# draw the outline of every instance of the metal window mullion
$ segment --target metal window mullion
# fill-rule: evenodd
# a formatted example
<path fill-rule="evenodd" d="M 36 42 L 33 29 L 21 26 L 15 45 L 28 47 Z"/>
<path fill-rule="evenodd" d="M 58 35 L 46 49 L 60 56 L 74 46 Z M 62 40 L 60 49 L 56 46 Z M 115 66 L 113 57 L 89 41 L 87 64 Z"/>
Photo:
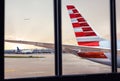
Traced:
<path fill-rule="evenodd" d="M 4 17 L 5 19 L 4 15 L 5 11 L 4 13 L 4 0 L 0 0 L 0 10 L 1 10 L 0 14 L 1 12 L 0 17 L 0 22 L 1 20 L 0 24 L 1 28 L 0 29 L 0 55 L 1 53 L 0 58 L 0 66 L 1 64 L 0 69 L 0 79 L 3 80 L 4 80 L 4 19 L 5 21 Z"/>
<path fill-rule="evenodd" d="M 62 39 L 61 34 L 61 0 L 54 0 L 54 25 L 55 39 L 55 75 L 58 76 L 62 76 L 62 51 L 61 53 L 62 49 L 61 37 Z"/>
<path fill-rule="evenodd" d="M 110 16 L 111 30 L 111 58 L 112 62 L 111 60 L 112 64 L 112 73 L 117 73 L 117 48 L 116 35 L 116 9 L 115 5 L 116 7 L 115 0 L 110 0 Z"/>

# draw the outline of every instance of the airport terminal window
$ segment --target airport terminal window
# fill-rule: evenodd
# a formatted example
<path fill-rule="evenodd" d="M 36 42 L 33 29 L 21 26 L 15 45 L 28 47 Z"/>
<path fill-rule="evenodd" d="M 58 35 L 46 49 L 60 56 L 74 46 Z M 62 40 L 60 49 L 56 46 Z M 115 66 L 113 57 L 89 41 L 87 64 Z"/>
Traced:
<path fill-rule="evenodd" d="M 46 72 L 49 72 L 45 74 L 45 69 L 44 72 L 40 70 L 36 72 L 36 68 L 32 73 L 22 67 L 21 68 L 17 67 L 18 68 L 17 70 L 13 68 L 12 67 L 5 64 L 5 69 L 7 65 L 8 67 L 5 71 L 5 75 L 6 79 L 15 78 L 23 78 L 36 77 L 53 76 L 76 75 L 76 73 L 79 77 L 80 75 L 105 73 L 112 73 L 115 68 L 116 70 L 116 67 L 113 68 L 115 61 L 111 66 L 95 63 L 100 56 L 101 60 L 98 62 L 104 61 L 102 62 L 108 64 L 108 63 L 103 60 L 103 58 L 105 59 L 109 57 L 112 61 L 116 59 L 114 58 L 113 58 L 108 55 L 110 50 L 105 51 L 103 48 L 99 52 L 97 48 L 93 49 L 88 47 L 91 46 L 99 46 L 98 41 L 104 39 L 99 38 L 98 33 L 96 35 L 96 31 L 102 30 L 102 26 L 104 27 L 103 32 L 104 37 L 108 38 L 110 40 L 114 40 L 109 38 L 114 35 L 115 31 L 110 29 L 116 26 L 112 25 L 114 21 L 114 19 L 110 23 L 109 21 L 114 14 L 113 13 L 111 14 L 112 9 L 109 9 L 111 8 L 115 9 L 112 7 L 109 8 L 109 3 L 110 4 L 112 0 L 103 0 L 99 1 L 93 0 L 95 3 L 88 4 L 87 5 L 88 1 L 86 0 L 80 0 L 82 1 L 74 0 L 62 0 L 62 6 L 61 4 L 61 0 L 54 0 L 54 2 L 51 0 L 50 6 L 49 7 L 51 6 L 51 10 L 52 12 L 47 13 L 47 9 L 50 10 L 50 7 L 49 9 L 43 4 L 41 4 L 45 6 L 45 9 L 42 13 L 46 10 L 47 15 L 46 16 L 49 16 L 45 23 L 40 23 L 44 24 L 46 23 L 50 26 L 55 28 L 51 28 L 51 33 L 54 33 L 52 43 L 56 42 L 55 43 L 55 48 L 53 45 L 52 48 L 56 49 L 54 50 L 46 50 L 52 52 L 51 54 L 47 56 L 49 60 L 49 64 L 47 60 L 44 60 L 44 56 L 40 56 L 42 55 L 40 54 L 39 62 L 43 64 L 42 67 L 44 70 L 47 66 L 51 72 L 50 73 L 47 69 Z M 19 11 L 22 10 L 26 11 L 20 7 L 22 6 L 17 7 L 11 10 L 15 10 L 14 17 L 11 16 L 13 12 L 9 9 L 9 11 L 7 11 L 7 8 L 11 8 L 10 6 L 14 7 L 14 5 L 6 5 L 7 4 L 12 2 L 10 1 L 14 1 L 17 2 L 17 0 L 6 0 L 5 3 L 5 31 L 5 38 L 12 39 L 12 41 L 10 40 L 4 40 L 7 42 L 18 43 L 32 44 L 36 46 L 41 46 L 41 45 L 49 48 L 51 45 L 51 43 L 48 44 L 49 41 L 46 39 L 48 42 L 44 45 L 40 43 L 33 42 L 27 41 L 22 41 L 20 38 L 19 41 L 14 41 L 12 36 L 8 36 L 11 34 L 13 35 L 13 33 L 11 32 L 15 32 L 15 36 L 17 36 L 17 35 L 18 31 L 16 33 L 16 26 L 20 26 L 21 27 L 25 26 L 27 27 L 32 26 L 34 26 L 34 27 L 31 31 L 29 34 L 28 32 L 26 33 L 26 37 L 33 37 L 35 36 L 33 32 L 35 32 L 39 35 L 38 36 L 42 35 L 42 36 L 46 34 L 45 31 L 43 31 L 44 27 L 40 28 L 42 29 L 32 31 L 35 27 L 36 25 L 37 22 L 33 22 L 35 25 L 29 24 L 27 23 L 31 23 L 34 19 L 31 15 L 31 14 L 21 12 Z M 35 62 L 39 60 L 32 61 L 33 59 L 27 61 L 27 62 L 22 62 L 26 59 L 17 62 L 16 59 L 8 60 L 9 58 L 10 57 L 5 55 L 5 62 L 7 62 L 11 65 L 14 61 L 22 65 L 24 63 L 27 65 L 30 61 L 32 63 L 40 66 L 38 69 L 42 66 L 40 65 Z M 27 74 L 28 76 L 19 75 L 19 77 L 15 77 L 13 76 L 17 74 L 8 74 L 8 78 L 6 74 L 9 73 L 20 72 L 20 69 L 28 72 Z M 24 25 L 22 25 L 18 24 L 18 20 L 14 22 L 12 21 L 18 18 L 18 14 L 22 15 L 24 16 L 20 18 L 22 19 L 23 17 Z M 31 9 L 27 6 L 25 9 L 29 10 L 33 13 L 34 13 L 34 16 L 38 18 L 36 12 L 33 12 L 30 10 L 38 10 L 33 8 Z M 31 6 L 38 6 L 35 4 L 40 4 L 37 1 L 39 0 L 34 0 L 34 1 Z M 51 17 L 52 21 L 54 21 L 54 27 L 52 22 L 52 24 L 48 24 L 50 17 Z M 17 29 L 22 32 L 25 30 L 25 27 L 23 28 Z M 115 47 L 113 44 L 112 53 L 116 52 L 115 51 Z M 20 47 L 17 47 L 17 53 L 20 53 Z M 52 15 L 53 9 L 52 10 L 54 4 L 54 17 L 50 15 Z M 45 50 L 47 49 L 41 49 L 42 53 L 47 51 Z M 78 45 L 83 45 L 82 49 L 81 47 L 76 46 L 78 42 Z M 9 53 L 12 51 L 10 50 L 5 51 L 5 53 Z M 8 16 L 6 12 L 12 12 Z M 91 36 L 91 38 L 85 38 L 85 36 Z M 8 54 L 13 58 L 17 58 L 11 55 L 13 54 Z M 29 54 L 28 54 L 29 58 L 34 57 Z M 99 5 L 101 3 L 104 6 L 100 7 Z M 100 28 L 99 30 L 95 28 L 96 26 Z M 38 48 L 34 50 L 38 52 L 39 52 Z M 21 2 L 26 3 L 22 0 L 18 0 Z M 9 25 L 13 26 L 13 28 L 11 29 Z M 37 33 L 42 32 L 44 33 L 43 34 L 39 34 Z M 8 22 L 8 21 L 11 17 L 12 20 Z M 93 56 L 96 60 L 92 60 Z M 23 36 L 21 33 L 18 36 Z M 16 8 L 19 8 L 20 10 L 16 10 Z M 43 17 L 39 19 L 44 19 L 45 15 L 44 17 Z M 90 35 L 87 33 L 91 31 Z M 44 1 L 48 4 L 47 0 Z M 107 52 L 108 53 L 103 53 L 103 51 Z M 27 2 L 27 5 L 31 4 L 29 3 Z M 80 14 L 77 14 L 79 10 Z M 96 13 L 100 11 L 102 12 L 100 13 Z M 117 23 L 118 27 L 119 25 L 118 21 Z M 79 25 L 83 25 L 80 28 Z M 11 31 L 7 32 L 8 30 L 12 30 Z M 94 9 L 97 7 L 99 9 Z M 80 39 L 81 35 L 82 33 L 82 39 L 81 37 Z M 113 43 L 117 41 L 112 41 Z M 82 50 L 77 50 L 80 48 Z M 27 66 L 30 70 L 30 65 L 29 67 Z M 97 6 L 96 3 L 99 3 Z M 27 51 L 27 53 L 30 53 L 30 52 Z M 104 14 L 102 10 L 104 10 Z M 26 30 L 26 31 L 28 30 L 26 27 Z M 107 30 L 111 30 L 110 32 Z M 32 34 L 31 36 L 30 35 L 31 32 Z M 105 36 L 104 34 L 105 32 L 106 34 Z M 45 42 L 45 40 L 43 40 L 43 42 Z M 44 63 L 46 63 L 45 67 Z M 16 66 L 15 64 L 12 66 Z M 95 70 L 96 72 L 92 71 Z M 88 23 L 89 21 L 90 25 Z M 50 35 L 49 38 L 51 38 Z M 11 44 L 8 45 L 11 46 Z M 62 28 L 62 33 L 61 31 Z M 55 37 L 55 42 L 54 40 Z M 87 56 L 87 61 L 86 59 Z M 89 62 L 92 61 L 94 62 Z M 119 72 L 119 67 L 118 70 Z M 44 75 L 39 75 L 42 74 Z"/>
<path fill-rule="evenodd" d="M 10 0 L 5 0 L 5 43 L 5 51 L 4 49 L 5 55 L 4 53 L 5 59 L 5 79 L 23 78 L 32 77 L 54 76 L 55 76 L 54 67 L 54 29 L 53 4 L 53 0 Z"/>
<path fill-rule="evenodd" d="M 119 0 L 116 0 L 116 23 L 117 33 L 116 31 L 117 35 L 117 49 L 120 50 L 120 42 L 119 44 L 120 40 L 120 9 L 119 11 L 120 5 Z M 117 54 L 118 55 L 117 60 L 117 62 L 119 65 L 118 61 L 120 61 L 120 51 L 118 51 Z M 117 71 L 120 72 L 120 69 L 118 67 Z"/>
<path fill-rule="evenodd" d="M 101 1 L 95 0 L 91 0 L 95 3 L 88 3 L 88 0 L 79 0 L 81 1 L 75 0 L 62 0 L 62 41 L 63 49 L 64 53 L 62 53 L 63 57 L 63 75 L 67 75 L 84 74 L 90 74 L 107 73 L 111 73 L 111 66 L 108 65 L 111 63 L 110 57 L 111 59 L 111 52 L 109 52 L 105 50 L 104 51 L 101 49 L 100 48 L 110 48 L 111 51 L 110 44 L 110 15 L 109 0 L 99 0 Z M 99 49 L 92 49 L 92 47 L 100 47 Z M 64 46 L 64 45 L 68 45 L 69 46 Z M 87 46 L 86 48 L 84 47 Z"/>

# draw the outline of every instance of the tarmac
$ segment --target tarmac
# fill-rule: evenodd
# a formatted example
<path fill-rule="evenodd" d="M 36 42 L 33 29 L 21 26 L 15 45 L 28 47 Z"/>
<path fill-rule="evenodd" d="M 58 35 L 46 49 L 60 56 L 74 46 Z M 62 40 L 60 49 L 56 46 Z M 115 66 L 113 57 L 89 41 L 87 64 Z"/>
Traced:
<path fill-rule="evenodd" d="M 4 68 L 4 73 L 5 71 L 4 75 L 5 77 L 3 78 L 7 79 L 22 78 L 40 77 L 55 76 L 55 65 L 54 60 L 55 62 L 54 55 L 55 54 L 28 54 L 24 55 L 25 56 L 29 56 L 29 57 L 33 56 L 37 56 L 40 58 L 5 58 L 4 61 L 5 59 Z M 63 66 L 62 64 L 62 69 L 63 75 L 79 75 L 94 74 L 107 73 L 111 73 L 111 67 L 107 65 L 105 65 L 98 63 L 87 60 L 72 54 L 62 54 L 63 57 L 62 62 Z M 5 54 L 5 56 L 15 56 L 17 55 L 18 57 L 18 54 Z M 23 56 L 23 55 L 24 54 L 19 54 L 19 56 Z M 120 68 L 119 67 L 118 72 L 120 72 Z"/>

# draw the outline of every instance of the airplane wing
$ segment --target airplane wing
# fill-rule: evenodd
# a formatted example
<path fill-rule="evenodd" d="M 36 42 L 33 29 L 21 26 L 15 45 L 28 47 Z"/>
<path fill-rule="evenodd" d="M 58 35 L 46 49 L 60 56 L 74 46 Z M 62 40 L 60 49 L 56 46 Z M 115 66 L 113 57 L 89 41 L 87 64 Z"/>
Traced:
<path fill-rule="evenodd" d="M 86 46 L 82 46 L 68 45 L 62 45 L 62 51 L 67 53 L 71 53 L 75 54 L 79 51 L 100 51 L 107 52 L 111 52 L 111 49 L 103 48 L 94 47 Z M 16 40 L 5 40 L 5 42 L 16 43 L 23 44 L 32 45 L 40 47 L 51 48 L 49 49 L 54 49 L 54 44 L 52 43 L 48 43 L 36 42 L 30 41 Z M 119 50 L 118 52 L 120 52 Z"/>

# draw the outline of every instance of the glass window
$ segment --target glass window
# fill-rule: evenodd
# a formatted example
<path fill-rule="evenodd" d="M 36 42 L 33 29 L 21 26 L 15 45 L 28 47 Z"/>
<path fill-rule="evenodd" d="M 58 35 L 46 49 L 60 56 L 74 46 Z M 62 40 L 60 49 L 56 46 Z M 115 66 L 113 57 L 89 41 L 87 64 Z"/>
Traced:
<path fill-rule="evenodd" d="M 5 0 L 5 42 L 4 40 L 5 46 L 4 55 L 5 63 L 4 61 L 5 67 L 4 68 L 5 79 L 22 78 L 51 76 L 76 75 L 91 74 L 108 73 L 112 73 L 113 67 L 112 69 L 111 62 L 111 40 L 110 33 L 111 35 L 110 29 L 111 25 L 110 20 L 110 1 L 108 0 L 93 0 L 91 1 L 95 3 L 88 3 L 88 0 L 80 0 L 82 1 L 74 0 L 62 0 L 61 11 L 62 9 L 62 17 L 59 10 L 60 8 L 60 2 L 56 3 L 59 0 L 54 0 L 54 4 L 53 3 L 53 1 L 43 0 Z M 119 40 L 119 5 L 119 1 L 117 0 L 117 4 L 116 8 L 117 12 L 117 38 L 119 42 Z M 119 43 L 117 43 L 118 48 L 117 55 L 117 59 L 118 67 L 119 67 Z M 62 19 L 62 32 L 58 29 L 61 27 L 60 16 Z M 62 56 L 61 53 L 61 32 L 62 34 Z M 120 72 L 119 68 L 117 68 L 119 73 Z M 54 12 L 53 9 L 53 5 L 54 5 Z M 55 43 L 55 48 L 54 45 L 54 41 Z M 61 59 L 61 55 L 62 57 L 62 62 Z M 58 10 L 58 6 L 59 4 L 59 8 Z"/>
<path fill-rule="evenodd" d="M 54 20 L 53 13 L 53 0 L 10 0 L 5 0 L 5 43 L 5 48 L 4 52 L 5 60 L 5 79 L 18 78 L 34 77 L 49 76 L 53 76 L 55 75 L 54 68 L 54 28 L 53 24 Z"/>
<path fill-rule="evenodd" d="M 110 67 L 111 61 L 111 53 L 109 52 L 111 48 L 110 47 L 110 18 L 109 0 L 92 0 L 89 4 L 88 0 L 62 0 L 62 42 L 63 54 L 62 52 L 63 58 L 63 73 L 64 75 L 81 74 L 87 74 L 106 73 L 111 73 L 111 65 Z M 107 48 L 109 48 L 109 50 L 104 50 Z"/>
<path fill-rule="evenodd" d="M 117 32 L 116 30 L 117 36 L 117 51 L 118 49 L 117 54 L 117 61 L 118 67 L 117 71 L 120 72 L 120 22 L 119 24 L 120 20 L 120 9 L 119 11 L 120 5 L 120 1 L 118 0 L 116 0 L 116 26 Z"/>

